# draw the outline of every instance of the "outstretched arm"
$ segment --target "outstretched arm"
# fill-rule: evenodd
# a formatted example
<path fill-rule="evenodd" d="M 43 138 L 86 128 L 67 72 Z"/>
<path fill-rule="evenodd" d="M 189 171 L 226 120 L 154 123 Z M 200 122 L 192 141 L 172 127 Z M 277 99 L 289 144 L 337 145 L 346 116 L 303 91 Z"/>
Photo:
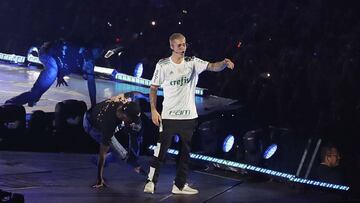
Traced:
<path fill-rule="evenodd" d="M 231 69 L 231 71 L 234 67 L 234 63 L 229 59 L 226 58 L 222 61 L 211 63 L 208 64 L 207 69 L 208 71 L 219 72 L 226 68 L 227 67 Z"/>

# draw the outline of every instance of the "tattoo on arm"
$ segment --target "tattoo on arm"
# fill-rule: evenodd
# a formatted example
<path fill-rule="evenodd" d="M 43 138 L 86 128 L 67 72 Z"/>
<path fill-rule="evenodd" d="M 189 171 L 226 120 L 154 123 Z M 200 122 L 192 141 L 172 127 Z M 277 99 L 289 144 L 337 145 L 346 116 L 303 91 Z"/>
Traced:
<path fill-rule="evenodd" d="M 157 86 L 153 86 L 153 84 L 150 88 L 150 100 L 151 110 L 156 110 L 157 98 L 157 92 L 158 88 Z"/>
<path fill-rule="evenodd" d="M 208 71 L 219 72 L 223 70 L 224 68 L 225 70 L 226 65 L 224 61 L 218 61 L 220 62 L 209 63 L 207 69 Z"/>

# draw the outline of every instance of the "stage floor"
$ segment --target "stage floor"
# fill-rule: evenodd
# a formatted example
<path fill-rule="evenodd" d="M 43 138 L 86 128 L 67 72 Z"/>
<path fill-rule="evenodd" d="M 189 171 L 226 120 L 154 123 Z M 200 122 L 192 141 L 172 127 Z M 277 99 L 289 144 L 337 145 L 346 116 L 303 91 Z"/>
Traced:
<path fill-rule="evenodd" d="M 42 202 L 53 203 L 60 203 L 69 202 L 73 203 L 82 202 L 90 203 L 95 202 L 129 202 L 133 203 L 140 202 L 224 202 L 324 202 L 341 200 L 339 194 L 312 191 L 302 192 L 293 188 L 289 184 L 274 182 L 258 182 L 250 181 L 246 178 L 232 178 L 215 175 L 194 170 L 190 170 L 189 177 L 189 184 L 199 189 L 200 193 L 196 195 L 173 195 L 171 192 L 172 183 L 175 173 L 175 165 L 171 158 L 163 165 L 156 193 L 154 194 L 147 194 L 143 193 L 144 182 L 146 177 L 135 173 L 124 163 L 111 163 L 105 169 L 105 178 L 110 187 L 101 189 L 95 189 L 90 186 L 95 183 L 96 175 L 96 167 L 91 161 L 93 154 L 42 153 L 32 152 L 23 152 L 1 151 L 0 156 L 0 189 L 10 192 L 24 194 L 26 203 L 38 203 Z M 144 166 L 148 166 L 149 156 L 141 156 L 140 161 Z"/>
<path fill-rule="evenodd" d="M 56 87 L 56 80 L 50 88 L 41 98 L 37 105 L 33 107 L 24 106 L 27 113 L 37 110 L 42 110 L 46 112 L 54 112 L 57 103 L 67 99 L 72 99 L 84 101 L 86 102 L 88 107 L 90 107 L 90 100 L 88 95 L 87 82 L 80 76 L 72 74 L 66 80 L 69 86 Z M 17 66 L 9 64 L 0 63 L 0 104 L 3 104 L 6 100 L 11 98 L 31 89 L 31 88 L 38 77 L 40 70 L 36 68 L 30 68 Z M 137 91 L 148 94 L 150 88 L 126 83 L 117 82 L 103 79 L 96 79 L 97 91 L 97 101 L 101 101 L 112 96 L 129 91 Z M 229 105 L 237 101 L 235 100 L 211 95 L 204 97 L 196 96 L 196 102 L 198 113 L 201 116 L 217 111 L 225 111 L 238 108 L 241 106 L 235 105 Z"/>
<path fill-rule="evenodd" d="M 0 151 L 0 190 L 24 194 L 26 203 L 55 202 L 84 202 L 88 203 L 97 202 L 175 202 L 288 202 L 332 202 L 343 199 L 339 193 L 320 192 L 310 189 L 301 192 L 288 184 L 273 182 L 255 182 L 243 177 L 231 178 L 204 172 L 199 170 L 190 170 L 189 179 L 189 184 L 201 190 L 198 195 L 187 196 L 171 194 L 172 181 L 175 175 L 175 165 L 171 159 L 166 163 L 162 169 L 156 193 L 152 195 L 142 193 L 146 177 L 136 174 L 124 163 L 112 163 L 105 170 L 105 177 L 110 187 L 98 190 L 90 187 L 95 183 L 96 175 L 96 166 L 90 161 L 94 154 L 47 153 Z M 30 89 L 37 78 L 40 70 L 5 64 L 0 64 L 0 105 L 8 99 Z M 76 75 L 71 75 L 67 80 L 69 87 L 55 87 L 55 84 L 46 92 L 35 107 L 25 107 L 28 114 L 35 110 L 42 110 L 46 112 L 53 112 L 57 103 L 67 99 L 73 99 L 85 101 L 89 108 L 90 104 L 88 96 L 86 81 Z M 99 101 L 124 92 L 132 91 L 149 92 L 149 88 L 97 78 L 97 100 Z M 201 97 L 196 96 L 196 103 L 199 115 L 205 115 L 217 111 L 225 111 L 239 108 L 239 106 L 231 105 L 235 100 L 213 96 Z M 140 161 L 147 169 L 150 157 L 143 156 Z"/>

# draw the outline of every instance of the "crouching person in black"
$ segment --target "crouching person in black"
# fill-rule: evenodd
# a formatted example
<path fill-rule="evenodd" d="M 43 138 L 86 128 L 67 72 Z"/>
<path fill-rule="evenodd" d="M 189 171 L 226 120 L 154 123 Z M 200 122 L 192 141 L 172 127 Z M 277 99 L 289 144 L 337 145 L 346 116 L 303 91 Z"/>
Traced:
<path fill-rule="evenodd" d="M 141 167 L 138 163 L 139 150 L 140 148 L 142 138 L 141 133 L 142 126 L 140 117 L 141 115 L 141 111 L 139 105 L 134 101 L 139 98 L 148 98 L 147 96 L 138 92 L 128 92 L 108 99 L 97 104 L 87 111 L 84 116 L 83 126 L 86 133 L 87 133 L 100 144 L 99 151 L 97 181 L 93 187 L 98 188 L 106 186 L 103 176 L 104 166 L 107 153 L 110 149 L 112 155 L 117 159 L 126 161 L 129 164 L 134 167 L 135 172 L 139 173 L 142 171 Z M 122 146 L 114 135 L 115 133 L 121 136 L 129 136 L 129 150 L 127 150 Z"/>

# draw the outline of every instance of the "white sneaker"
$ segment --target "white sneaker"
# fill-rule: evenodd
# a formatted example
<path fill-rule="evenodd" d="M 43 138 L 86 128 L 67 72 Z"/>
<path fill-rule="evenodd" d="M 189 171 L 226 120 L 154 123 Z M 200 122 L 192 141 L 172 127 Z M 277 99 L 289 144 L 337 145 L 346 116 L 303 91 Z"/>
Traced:
<path fill-rule="evenodd" d="M 146 184 L 144 188 L 144 193 L 149 193 L 153 194 L 155 190 L 155 184 L 151 181 L 150 181 L 147 183 Z"/>
<path fill-rule="evenodd" d="M 182 190 L 181 190 L 174 184 L 172 189 L 172 193 L 175 194 L 190 194 L 188 195 L 194 194 L 198 194 L 199 192 L 198 190 L 194 189 L 189 186 L 187 185 L 189 184 L 185 184 Z"/>

